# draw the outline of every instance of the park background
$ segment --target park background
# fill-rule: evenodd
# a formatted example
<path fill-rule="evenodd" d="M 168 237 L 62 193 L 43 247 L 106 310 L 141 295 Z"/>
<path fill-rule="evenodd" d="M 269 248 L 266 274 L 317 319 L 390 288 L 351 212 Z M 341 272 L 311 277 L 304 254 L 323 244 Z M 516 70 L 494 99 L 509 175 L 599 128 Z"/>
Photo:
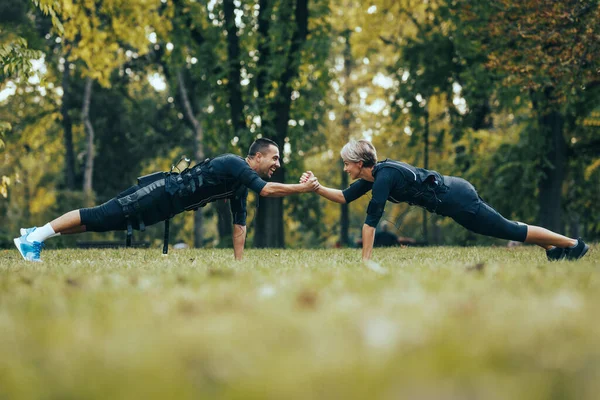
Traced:
<path fill-rule="evenodd" d="M 470 180 L 483 198 L 507 217 L 594 241 L 600 238 L 600 12 L 596 1 L 503 0 L 491 3 L 472 0 L 375 0 L 366 2 L 346 0 L 106 0 L 102 1 L 40 0 L 3 0 L 0 4 L 0 216 L 0 246 L 9 248 L 20 227 L 39 225 L 71 209 L 102 203 L 134 183 L 137 176 L 166 169 L 183 154 L 197 160 L 227 152 L 244 156 L 250 143 L 258 136 L 274 139 L 282 149 L 283 165 L 273 180 L 294 184 L 304 170 L 312 169 L 326 187 L 345 188 L 349 183 L 338 154 L 347 139 L 372 139 L 381 159 L 390 158 Z M 355 245 L 359 238 L 369 195 L 347 206 L 330 203 L 313 193 L 280 199 L 249 199 L 247 247 L 311 248 Z M 383 219 L 396 234 L 434 245 L 494 244 L 493 240 L 471 234 L 453 222 L 404 205 L 388 206 Z M 220 202 L 172 219 L 171 243 L 182 241 L 193 247 L 231 247 L 231 218 L 228 205 Z M 162 223 L 134 238 L 157 244 L 162 238 Z M 59 237 L 47 242 L 50 247 L 74 246 L 82 237 Z M 88 234 L 84 240 L 124 240 L 124 233 Z"/>
<path fill-rule="evenodd" d="M 249 237 L 243 263 L 234 260 L 230 247 L 231 216 L 224 202 L 173 218 L 172 240 L 210 249 L 181 249 L 159 257 L 162 223 L 135 238 L 153 244 L 151 249 L 76 249 L 76 240 L 124 242 L 124 232 L 49 239 L 42 263 L 26 263 L 11 244 L 20 226 L 38 225 L 69 209 L 103 202 L 135 182 L 136 176 L 169 168 L 183 153 L 197 160 L 228 151 L 242 156 L 258 134 L 278 141 L 285 161 L 275 180 L 294 183 L 305 169 L 312 169 L 324 184 L 337 188 L 348 185 L 337 152 L 349 138 L 371 138 L 382 158 L 389 157 L 470 179 L 484 198 L 507 216 L 598 242 L 600 234 L 600 76 L 600 30 L 598 1 L 478 0 L 429 1 L 238 0 L 1 0 L 0 5 L 0 243 L 0 337 L 0 399 L 214 398 L 237 399 L 597 399 L 600 391 L 600 246 L 591 243 L 588 255 L 576 262 L 548 262 L 544 251 L 527 246 L 460 247 L 455 245 L 507 244 L 470 234 L 458 225 L 404 205 L 388 205 L 384 219 L 397 234 L 439 246 L 377 249 L 372 263 L 361 263 L 359 249 L 319 248 L 349 245 L 358 238 L 369 196 L 344 209 L 313 194 L 266 200 L 257 210 L 254 196 L 249 207 Z"/>

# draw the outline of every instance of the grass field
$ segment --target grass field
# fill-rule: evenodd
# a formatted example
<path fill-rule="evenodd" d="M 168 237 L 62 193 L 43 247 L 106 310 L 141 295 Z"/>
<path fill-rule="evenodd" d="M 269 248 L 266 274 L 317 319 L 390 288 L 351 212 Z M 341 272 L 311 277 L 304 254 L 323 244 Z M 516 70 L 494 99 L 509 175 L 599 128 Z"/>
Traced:
<path fill-rule="evenodd" d="M 369 267 L 359 262 L 360 250 L 247 250 L 243 264 L 233 261 L 232 250 L 181 250 L 162 257 L 159 250 L 66 250 L 44 251 L 44 264 L 23 263 L 16 250 L 2 251 L 0 259 L 0 399 L 228 398 L 323 399 L 373 398 L 390 399 L 597 399 L 600 392 L 600 246 L 595 245 L 581 262 L 548 263 L 543 252 L 533 247 L 503 248 L 415 248 L 374 250 L 378 266 Z"/>

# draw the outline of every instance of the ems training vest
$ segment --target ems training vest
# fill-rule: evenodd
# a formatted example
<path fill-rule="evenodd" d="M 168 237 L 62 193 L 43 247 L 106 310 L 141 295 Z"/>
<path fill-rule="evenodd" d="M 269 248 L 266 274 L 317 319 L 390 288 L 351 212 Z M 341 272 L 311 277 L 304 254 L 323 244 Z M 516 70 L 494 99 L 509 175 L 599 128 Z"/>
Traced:
<path fill-rule="evenodd" d="M 201 163 L 179 174 L 170 174 L 167 178 L 165 191 L 173 196 L 173 202 L 176 206 L 176 212 L 195 210 L 219 199 L 234 198 L 239 198 L 246 195 L 247 188 L 242 182 L 229 176 L 216 172 L 211 163 L 216 159 L 206 159 Z"/>
<path fill-rule="evenodd" d="M 373 170 L 373 177 L 383 168 L 392 168 L 401 173 L 403 178 L 406 183 L 403 187 L 401 192 L 390 192 L 387 200 L 395 203 L 406 202 L 412 205 L 417 205 L 425 208 L 431 212 L 435 212 L 440 203 L 437 195 L 446 192 L 447 188 L 444 184 L 443 176 L 437 172 L 415 167 L 409 164 L 397 161 L 387 159 L 376 164 Z"/>
<path fill-rule="evenodd" d="M 165 214 L 165 242 L 162 253 L 167 254 L 168 230 L 168 220 L 175 215 L 183 211 L 194 210 L 218 199 L 232 198 L 239 199 L 243 197 L 245 202 L 245 197 L 248 189 L 241 181 L 232 176 L 215 171 L 211 164 L 214 159 L 207 159 L 193 167 L 185 170 L 180 173 L 174 173 L 158 172 L 138 178 L 138 186 L 137 191 L 116 199 L 123 209 L 127 224 L 127 246 L 131 244 L 132 228 L 132 222 L 137 221 L 140 231 L 144 231 L 146 226 L 143 216 L 155 208 L 156 204 L 146 201 L 155 193 L 160 194 L 160 192 L 167 194 L 171 205 L 169 215 Z M 155 218 L 151 218 L 153 222 Z"/>

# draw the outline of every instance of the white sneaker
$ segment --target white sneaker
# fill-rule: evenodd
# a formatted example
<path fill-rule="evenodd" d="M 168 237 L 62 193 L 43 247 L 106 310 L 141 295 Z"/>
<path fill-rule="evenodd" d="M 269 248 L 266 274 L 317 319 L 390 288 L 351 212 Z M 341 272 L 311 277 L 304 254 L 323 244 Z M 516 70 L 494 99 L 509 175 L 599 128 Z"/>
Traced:
<path fill-rule="evenodd" d="M 31 228 L 20 228 L 20 235 L 22 236 L 26 236 L 35 231 L 37 227 L 33 227 Z"/>
<path fill-rule="evenodd" d="M 27 238 L 29 235 L 29 233 L 18 238 L 14 238 L 15 245 L 19 251 L 22 256 L 24 260 L 28 261 L 37 262 L 42 262 L 41 257 L 41 251 L 44 246 L 44 244 L 40 242 L 30 242 Z"/>

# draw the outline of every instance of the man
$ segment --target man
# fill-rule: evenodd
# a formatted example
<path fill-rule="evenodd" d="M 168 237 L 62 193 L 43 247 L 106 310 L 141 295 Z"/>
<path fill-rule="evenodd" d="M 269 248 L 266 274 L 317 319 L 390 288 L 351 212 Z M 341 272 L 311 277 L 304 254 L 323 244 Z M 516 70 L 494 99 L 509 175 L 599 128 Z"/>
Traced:
<path fill-rule="evenodd" d="M 430 171 L 401 162 L 390 160 L 378 162 L 376 148 L 366 140 L 352 141 L 342 147 L 341 154 L 344 165 L 344 171 L 357 181 L 343 191 L 322 186 L 317 187 L 316 192 L 331 201 L 342 203 L 350 203 L 372 190 L 372 198 L 368 206 L 366 220 L 362 230 L 363 251 L 361 256 L 365 261 L 371 258 L 374 240 L 375 228 L 383 214 L 385 205 L 388 200 L 394 203 L 404 202 L 420 206 L 439 215 L 450 217 L 468 230 L 484 235 L 503 239 L 535 244 L 546 249 L 547 258 L 552 261 L 565 259 L 573 261 L 584 256 L 590 247 L 581 239 L 572 239 L 540 227 L 507 220 L 479 197 L 473 185 L 461 178 L 442 175 L 435 171 Z M 309 171 L 302 175 L 300 182 L 306 182 L 315 176 Z"/>
<path fill-rule="evenodd" d="M 40 255 L 45 240 L 56 235 L 89 232 L 101 232 L 127 229 L 129 238 L 133 229 L 144 230 L 146 225 L 150 225 L 166 220 L 184 211 L 194 210 L 218 199 L 229 199 L 234 223 L 233 242 L 234 256 L 237 261 L 242 259 L 246 235 L 246 203 L 249 188 L 263 197 L 281 197 L 296 193 L 302 193 L 316 190 L 319 186 L 315 177 L 301 184 L 284 184 L 272 182 L 266 182 L 280 166 L 280 156 L 277 143 L 265 138 L 259 138 L 250 146 L 248 156 L 244 158 L 231 154 L 221 155 L 178 173 L 165 174 L 161 172 L 138 178 L 138 183 L 102 205 L 91 208 L 73 210 L 38 228 L 21 229 L 21 236 L 13 241 L 26 261 L 41 261 Z"/>

